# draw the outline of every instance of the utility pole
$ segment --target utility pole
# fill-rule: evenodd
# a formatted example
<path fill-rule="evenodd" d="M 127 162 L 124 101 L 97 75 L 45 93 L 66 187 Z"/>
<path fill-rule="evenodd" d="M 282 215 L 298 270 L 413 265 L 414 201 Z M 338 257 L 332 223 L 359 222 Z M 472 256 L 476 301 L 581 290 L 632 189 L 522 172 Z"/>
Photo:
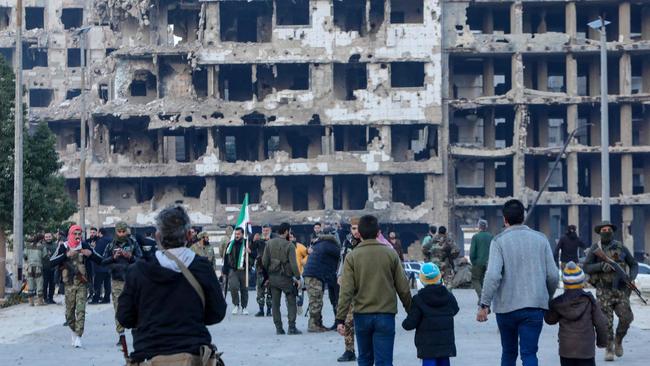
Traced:
<path fill-rule="evenodd" d="M 601 139 L 601 221 L 611 221 L 610 198 L 610 180 L 609 145 L 608 100 L 608 74 L 607 51 L 606 26 L 612 22 L 606 21 L 602 15 L 598 20 L 593 21 L 588 24 L 590 28 L 599 30 L 600 34 L 600 67 L 601 75 L 600 79 L 601 99 L 601 127 L 600 129 Z"/>
<path fill-rule="evenodd" d="M 78 31 L 81 53 L 81 58 L 80 62 L 81 68 L 81 90 L 82 108 L 80 121 L 80 176 L 79 201 L 79 224 L 82 229 L 82 235 L 85 240 L 85 217 L 86 195 L 86 117 L 86 79 L 86 67 L 85 46 L 86 32 L 89 28 L 82 28 Z"/>
<path fill-rule="evenodd" d="M 14 251 L 15 273 L 13 287 L 17 293 L 20 289 L 22 284 L 23 250 L 23 198 L 23 132 L 24 128 L 23 117 L 22 46 L 23 6 L 23 0 L 17 0 L 16 5 L 16 28 L 15 51 L 16 68 L 15 77 L 15 111 L 14 109 L 15 123 L 14 168 L 14 194 L 13 217 L 13 241 Z"/>

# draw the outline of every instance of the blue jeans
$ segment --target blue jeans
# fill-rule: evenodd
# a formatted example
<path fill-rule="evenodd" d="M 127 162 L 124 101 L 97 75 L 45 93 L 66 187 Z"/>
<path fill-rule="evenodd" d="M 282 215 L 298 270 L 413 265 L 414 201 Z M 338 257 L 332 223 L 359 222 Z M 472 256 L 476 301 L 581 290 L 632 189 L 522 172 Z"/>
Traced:
<path fill-rule="evenodd" d="M 450 366 L 450 359 L 448 358 L 439 358 L 435 359 L 423 359 L 422 366 Z"/>
<path fill-rule="evenodd" d="M 501 339 L 502 351 L 501 366 L 515 366 L 518 354 L 518 344 L 520 349 L 523 366 L 538 366 L 538 360 L 536 354 L 538 350 L 538 343 L 543 323 L 544 310 L 536 308 L 526 308 L 507 313 L 497 314 L 496 317 Z"/>
<path fill-rule="evenodd" d="M 354 328 L 358 346 L 358 356 L 357 361 L 359 366 L 393 366 L 393 352 L 395 333 L 395 314 L 390 314 L 376 313 L 374 314 L 354 314 Z"/>

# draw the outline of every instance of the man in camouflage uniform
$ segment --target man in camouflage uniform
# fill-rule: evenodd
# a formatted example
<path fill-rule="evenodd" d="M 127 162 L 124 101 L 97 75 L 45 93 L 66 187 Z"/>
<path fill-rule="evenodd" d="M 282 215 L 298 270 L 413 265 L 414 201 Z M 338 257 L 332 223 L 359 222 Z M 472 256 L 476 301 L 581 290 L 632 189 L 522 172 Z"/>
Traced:
<path fill-rule="evenodd" d="M 260 238 L 258 235 L 255 236 L 251 247 L 252 253 L 255 258 L 256 280 L 256 298 L 259 308 L 259 312 L 254 315 L 257 317 L 261 317 L 265 316 L 264 307 L 266 303 L 266 316 L 271 316 L 272 302 L 270 290 L 267 282 L 265 285 L 265 280 L 264 269 L 262 263 L 262 258 L 266 244 L 270 240 L 271 230 L 271 225 L 265 224 L 262 228 L 262 234 Z"/>
<path fill-rule="evenodd" d="M 38 235 L 26 245 L 24 253 L 24 259 L 26 263 L 26 274 L 29 291 L 28 293 L 30 306 L 34 306 L 34 296 L 37 296 L 36 305 L 44 305 L 43 296 L 43 263 L 47 255 L 43 243 L 41 242 L 42 236 Z"/>
<path fill-rule="evenodd" d="M 86 243 L 81 241 L 82 233 L 81 227 L 77 225 L 72 225 L 69 230 L 68 240 L 60 244 L 55 253 L 50 259 L 52 266 L 60 266 L 63 280 L 65 286 L 66 323 L 72 329 L 72 345 L 76 348 L 82 347 L 81 338 L 84 332 L 85 314 L 85 310 L 87 299 L 87 287 L 88 279 L 86 271 L 86 261 L 91 260 L 95 263 L 100 264 L 103 258 L 97 253 Z"/>
<path fill-rule="evenodd" d="M 620 242 L 612 238 L 617 227 L 606 220 L 595 227 L 595 232 L 600 235 L 600 241 L 591 246 L 583 268 L 590 276 L 589 282 L 595 287 L 598 301 L 608 320 L 608 332 L 609 340 L 605 357 L 605 361 L 614 361 L 614 355 L 621 358 L 624 352 L 622 342 L 633 320 L 633 315 L 630 305 L 630 296 L 631 292 L 622 281 L 617 281 L 615 270 L 611 265 L 603 261 L 594 254 L 594 250 L 601 248 L 606 255 L 617 263 L 622 269 L 626 271 L 633 282 L 638 272 L 638 264 L 628 249 Z M 614 321 L 613 316 L 615 312 L 619 320 L 615 335 L 613 328 Z"/>
<path fill-rule="evenodd" d="M 212 265 L 212 269 L 216 271 L 216 263 L 215 254 L 213 248 L 209 242 L 209 236 L 207 232 L 202 232 L 197 235 L 198 241 L 191 246 L 190 249 L 199 256 L 207 258 Z"/>
<path fill-rule="evenodd" d="M 142 253 L 140 248 L 134 238 L 130 236 L 128 224 L 120 220 L 115 226 L 115 236 L 112 241 L 107 245 L 103 254 L 102 265 L 106 266 L 110 271 L 111 275 L 111 290 L 112 300 L 115 312 L 117 311 L 119 297 L 123 291 L 127 268 L 130 264 L 135 263 L 136 259 L 142 257 Z M 116 346 L 122 345 L 125 341 L 124 328 L 115 317 L 116 332 L 118 333 L 118 339 Z"/>
<path fill-rule="evenodd" d="M 460 250 L 452 238 L 448 236 L 446 227 L 441 225 L 438 229 L 438 233 L 432 242 L 431 250 L 429 250 L 431 262 L 437 265 L 443 275 L 444 284 L 449 289 L 453 288 L 452 281 L 454 276 L 453 261 L 459 256 Z"/>
<path fill-rule="evenodd" d="M 344 323 L 345 334 L 344 336 L 345 352 L 336 360 L 339 362 L 349 362 L 356 361 L 356 357 L 354 343 L 354 326 L 353 309 L 351 305 Z M 343 266 L 346 256 L 361 242 L 361 238 L 358 229 L 359 218 L 353 218 L 349 221 L 351 225 L 350 230 L 350 234 L 348 234 L 342 246 L 339 265 L 339 269 L 337 274 L 339 283 L 343 272 Z"/>

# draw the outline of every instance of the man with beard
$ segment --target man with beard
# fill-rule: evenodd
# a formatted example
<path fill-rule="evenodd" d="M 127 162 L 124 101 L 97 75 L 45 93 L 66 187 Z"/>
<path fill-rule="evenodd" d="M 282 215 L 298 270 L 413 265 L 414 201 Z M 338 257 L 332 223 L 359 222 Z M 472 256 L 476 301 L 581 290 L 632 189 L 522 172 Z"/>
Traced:
<path fill-rule="evenodd" d="M 266 244 L 270 239 L 271 233 L 271 229 L 270 225 L 266 224 L 262 226 L 262 233 L 261 237 L 257 236 L 253 241 L 251 250 L 255 258 L 256 280 L 256 298 L 260 311 L 254 315 L 257 317 L 261 317 L 265 316 L 264 307 L 266 303 L 266 316 L 271 316 L 272 301 L 268 283 L 265 283 L 264 269 L 262 263 L 262 258 Z"/>
<path fill-rule="evenodd" d="M 249 314 L 247 309 L 248 299 L 248 290 L 246 282 L 246 272 L 248 269 L 246 266 L 245 255 L 250 255 L 250 250 L 246 245 L 244 237 L 244 229 L 240 227 L 235 229 L 235 236 L 233 241 L 226 248 L 224 263 L 225 270 L 228 274 L 228 284 L 231 294 L 234 307 L 232 312 L 233 316 L 238 314 L 245 315 Z"/>
<path fill-rule="evenodd" d="M 54 266 L 52 266 L 49 260 L 55 253 L 58 245 L 55 241 L 52 233 L 48 232 L 44 234 L 43 244 L 46 255 L 46 260 L 43 261 L 43 299 L 46 304 L 55 304 L 53 297 L 55 289 L 55 278 L 54 274 L 55 270 Z"/>
<path fill-rule="evenodd" d="M 580 248 L 585 249 L 589 246 L 583 242 L 578 236 L 576 232 L 576 225 L 569 225 L 566 234 L 561 237 L 554 251 L 554 258 L 556 262 L 560 261 L 561 267 L 563 269 L 566 263 L 570 262 L 579 263 L 578 252 Z"/>
<path fill-rule="evenodd" d="M 344 336 L 345 352 L 336 360 L 339 362 L 349 362 L 356 361 L 356 358 L 354 342 L 354 330 L 353 309 L 351 305 L 350 307 L 344 323 L 344 330 L 345 334 Z M 340 278 L 343 273 L 343 266 L 346 256 L 362 241 L 358 230 L 359 218 L 353 218 L 349 221 L 351 225 L 350 232 L 347 236 L 341 248 L 339 267 L 337 275 L 339 283 L 340 285 Z"/>
<path fill-rule="evenodd" d="M 206 258 L 212 264 L 212 268 L 216 271 L 216 265 L 215 254 L 213 248 L 210 244 L 209 240 L 209 236 L 207 232 L 200 232 L 197 237 L 199 240 L 190 247 L 191 250 L 198 255 Z"/>

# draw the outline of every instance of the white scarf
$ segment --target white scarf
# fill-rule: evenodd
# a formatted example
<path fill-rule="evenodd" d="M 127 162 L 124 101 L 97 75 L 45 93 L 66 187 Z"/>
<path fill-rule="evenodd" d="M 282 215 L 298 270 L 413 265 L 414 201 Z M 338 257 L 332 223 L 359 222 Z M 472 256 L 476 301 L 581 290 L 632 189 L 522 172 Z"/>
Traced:
<path fill-rule="evenodd" d="M 170 253 L 175 256 L 187 267 L 189 267 L 196 255 L 193 251 L 188 248 L 182 247 L 178 248 L 173 248 L 166 250 Z M 179 273 L 182 272 L 175 262 L 166 257 L 161 251 L 156 251 L 155 255 L 158 261 L 162 267 L 172 270 Z"/>

